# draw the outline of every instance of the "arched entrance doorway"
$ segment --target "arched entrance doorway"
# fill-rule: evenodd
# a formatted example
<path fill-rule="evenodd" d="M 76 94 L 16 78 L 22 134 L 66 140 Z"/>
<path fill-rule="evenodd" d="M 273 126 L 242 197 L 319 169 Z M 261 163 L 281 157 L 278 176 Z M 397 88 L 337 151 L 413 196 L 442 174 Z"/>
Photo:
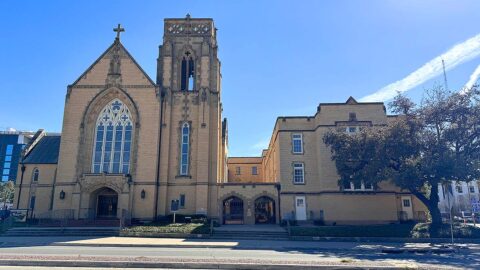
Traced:
<path fill-rule="evenodd" d="M 231 196 L 223 201 L 223 224 L 243 224 L 244 222 L 244 211 L 243 200 L 235 196 Z"/>
<path fill-rule="evenodd" d="M 109 188 L 103 188 L 98 191 L 96 198 L 96 218 L 103 219 L 110 219 L 117 218 L 118 195 L 115 191 Z"/>
<path fill-rule="evenodd" d="M 275 204 L 274 200 L 269 197 L 265 196 L 262 196 L 255 200 L 255 224 L 276 224 L 275 209 Z"/>

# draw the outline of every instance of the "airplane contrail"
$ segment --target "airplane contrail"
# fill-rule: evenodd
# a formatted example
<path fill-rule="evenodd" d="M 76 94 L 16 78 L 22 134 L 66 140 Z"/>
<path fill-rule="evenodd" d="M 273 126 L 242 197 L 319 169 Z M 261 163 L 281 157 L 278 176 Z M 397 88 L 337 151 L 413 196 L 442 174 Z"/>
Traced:
<path fill-rule="evenodd" d="M 480 65 L 478 65 L 474 72 L 471 74 L 469 80 L 465 85 L 463 89 L 462 91 L 461 89 L 461 93 L 464 93 L 469 92 L 473 85 L 475 85 L 478 80 L 480 76 Z"/>
<path fill-rule="evenodd" d="M 442 62 L 442 58 L 445 62 L 445 70 L 451 70 L 457 66 L 473 59 L 480 55 L 480 34 L 479 34 L 465 41 L 454 46 L 447 51 L 431 60 L 404 78 L 388 85 L 375 92 L 360 99 L 360 101 L 366 102 L 377 101 L 385 101 L 391 99 L 397 95 L 397 93 L 403 93 L 443 73 Z"/>

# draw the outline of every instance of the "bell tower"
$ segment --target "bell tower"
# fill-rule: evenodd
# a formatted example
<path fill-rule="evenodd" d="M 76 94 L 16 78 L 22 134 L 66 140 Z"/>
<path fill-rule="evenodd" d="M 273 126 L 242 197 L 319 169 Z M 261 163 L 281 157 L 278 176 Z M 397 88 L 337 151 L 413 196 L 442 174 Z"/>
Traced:
<path fill-rule="evenodd" d="M 158 215 L 169 215 L 171 200 L 180 200 L 184 208 L 179 211 L 185 214 L 217 214 L 211 211 L 216 192 L 216 183 L 221 181 L 225 161 L 221 158 L 225 150 L 221 141 L 222 137 L 222 114 L 220 79 L 220 62 L 217 57 L 217 48 L 216 31 L 213 20 L 209 18 L 192 18 L 188 13 L 185 18 L 175 19 L 165 19 L 163 43 L 159 48 L 159 56 L 157 60 L 157 83 L 160 87 L 161 109 L 158 178 L 157 190 L 158 204 Z"/>

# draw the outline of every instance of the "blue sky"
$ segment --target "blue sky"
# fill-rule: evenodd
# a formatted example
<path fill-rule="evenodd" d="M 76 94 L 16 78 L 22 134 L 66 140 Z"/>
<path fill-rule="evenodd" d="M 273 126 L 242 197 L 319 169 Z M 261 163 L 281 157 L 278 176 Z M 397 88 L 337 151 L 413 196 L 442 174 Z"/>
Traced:
<path fill-rule="evenodd" d="M 347 1 L 141 1 L 23 1 L 6 0 L 0 2 L 0 92 L 1 96 L 0 117 L 0 131 L 10 127 L 23 130 L 35 130 L 39 128 L 57 132 L 61 130 L 66 89 L 113 41 L 115 34 L 112 29 L 119 22 L 127 29 L 122 36 L 122 42 L 148 74 L 155 80 L 158 46 L 162 41 L 164 17 L 184 17 L 187 12 L 194 17 L 212 17 L 218 29 L 219 57 L 222 62 L 222 83 L 224 115 L 229 120 L 229 150 L 231 156 L 258 155 L 270 138 L 276 117 L 288 115 L 313 115 L 319 102 L 343 102 L 351 95 L 358 99 L 371 94 L 396 81 L 403 79 L 429 61 L 468 39 L 480 34 L 480 1 L 453 0 L 393 1 L 383 0 Z M 449 89 L 460 89 L 480 63 L 480 57 L 474 57 L 448 70 Z M 435 76 L 405 93 L 419 101 L 423 90 L 443 82 L 443 76 Z"/>

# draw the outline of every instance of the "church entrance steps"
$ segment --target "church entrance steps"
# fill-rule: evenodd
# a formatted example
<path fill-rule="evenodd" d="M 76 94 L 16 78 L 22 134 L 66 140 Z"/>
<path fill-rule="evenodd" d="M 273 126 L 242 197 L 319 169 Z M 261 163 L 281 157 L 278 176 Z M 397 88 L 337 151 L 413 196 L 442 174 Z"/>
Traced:
<path fill-rule="evenodd" d="M 119 232 L 119 227 L 18 227 L 14 228 L 11 228 L 1 236 L 42 236 L 48 237 L 55 236 L 118 236 Z"/>
<path fill-rule="evenodd" d="M 214 229 L 211 239 L 243 239 L 266 240 L 288 240 L 289 238 L 287 231 L 283 228 L 277 225 L 226 225 Z"/>

